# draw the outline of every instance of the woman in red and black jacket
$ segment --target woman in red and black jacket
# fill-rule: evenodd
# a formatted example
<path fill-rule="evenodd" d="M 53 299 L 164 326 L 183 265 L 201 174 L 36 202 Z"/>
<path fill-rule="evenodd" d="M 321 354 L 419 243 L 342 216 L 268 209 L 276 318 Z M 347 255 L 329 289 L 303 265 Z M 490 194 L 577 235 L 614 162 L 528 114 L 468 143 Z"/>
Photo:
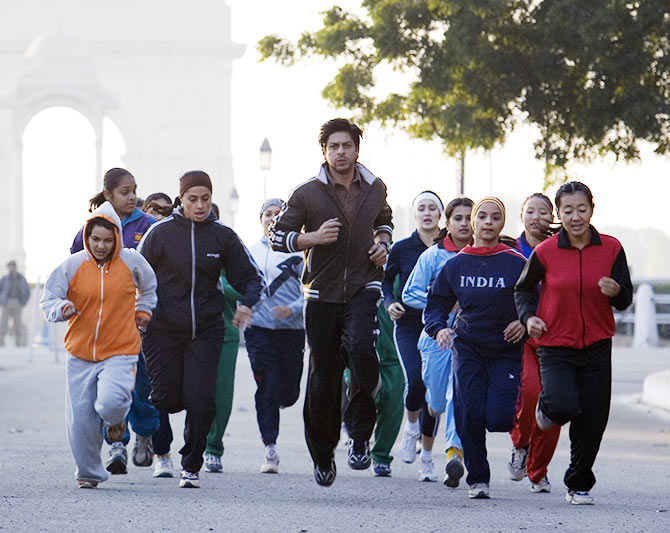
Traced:
<path fill-rule="evenodd" d="M 538 401 L 536 416 L 538 427 L 543 430 L 570 422 L 571 461 L 563 479 L 568 489 L 566 500 L 573 504 L 593 504 L 593 499 L 589 492 L 596 482 L 592 469 L 608 419 L 611 395 L 611 338 L 615 332 L 612 306 L 622 311 L 632 303 L 632 285 L 624 251 L 619 241 L 609 235 L 600 235 L 590 223 L 594 206 L 591 191 L 581 182 L 568 182 L 558 189 L 555 200 L 562 227 L 559 233 L 544 241 L 535 248 L 515 287 L 515 298 L 518 314 L 529 335 L 537 340 L 543 390 Z M 542 286 L 538 303 L 537 284 L 541 282 Z"/>

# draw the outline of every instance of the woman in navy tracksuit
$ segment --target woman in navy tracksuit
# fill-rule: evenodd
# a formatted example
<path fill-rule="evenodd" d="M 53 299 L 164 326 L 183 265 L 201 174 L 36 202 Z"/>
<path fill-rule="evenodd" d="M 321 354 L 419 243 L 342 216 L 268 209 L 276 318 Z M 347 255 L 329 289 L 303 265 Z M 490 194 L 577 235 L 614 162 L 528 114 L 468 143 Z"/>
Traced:
<path fill-rule="evenodd" d="M 180 180 L 180 197 L 182 206 L 174 210 L 172 215 L 153 225 L 145 235 L 138 249 L 154 269 L 158 283 L 158 301 L 151 323 L 143 336 L 142 345 L 152 386 L 151 399 L 158 409 L 172 414 L 186 409 L 182 463 L 180 487 L 195 488 L 200 486 L 199 474 L 210 428 L 215 415 L 215 396 L 217 373 L 225 332 L 223 317 L 225 302 L 219 279 L 221 271 L 225 269 L 227 279 L 238 292 L 244 295 L 233 319 L 233 325 L 238 327 L 250 321 L 252 307 L 259 301 L 262 288 L 262 278 L 249 253 L 233 230 L 219 221 L 211 210 L 212 183 L 208 175 L 200 170 L 185 173 Z"/>
<path fill-rule="evenodd" d="M 591 191 L 581 182 L 568 182 L 558 189 L 555 201 L 562 227 L 559 233 L 544 241 L 535 248 L 517 284 L 515 297 L 518 313 L 532 338 L 537 339 L 542 388 L 536 410 L 536 423 L 543 430 L 570 422 L 571 460 L 563 480 L 568 489 L 566 500 L 572 504 L 594 504 L 590 491 L 596 481 L 592 469 L 608 419 L 611 395 L 611 338 L 616 330 L 611 306 L 624 311 L 632 302 L 632 285 L 624 251 L 619 241 L 610 236 L 599 234 L 590 222 L 594 207 Z M 542 285 L 538 303 L 535 288 L 540 281 Z"/>
<path fill-rule="evenodd" d="M 400 294 L 394 294 L 394 285 L 397 279 L 401 291 L 421 254 L 432 244 L 439 233 L 438 224 L 444 207 L 441 200 L 433 191 L 424 191 L 415 198 L 412 204 L 417 227 L 410 237 L 396 242 L 391 249 L 385 271 L 382 286 L 385 307 L 394 323 L 394 338 L 405 376 L 405 406 L 408 411 L 403 443 L 400 452 L 401 459 L 407 463 L 413 463 L 416 458 L 416 444 L 420 436 L 422 440 L 422 448 L 419 475 L 419 481 L 436 481 L 437 477 L 432 457 L 432 449 L 437 426 L 437 419 L 430 415 L 427 409 L 425 398 L 426 389 L 421 376 L 421 357 L 417 345 L 423 327 L 421 311 L 401 304 Z"/>
<path fill-rule="evenodd" d="M 470 498 L 489 498 L 490 473 L 486 448 L 486 431 L 505 432 L 512 430 L 521 371 L 522 341 L 525 331 L 516 314 L 513 289 L 526 261 L 521 253 L 499 241 L 505 218 L 505 209 L 501 201 L 493 197 L 485 197 L 473 207 L 474 246 L 468 246 L 444 265 L 430 290 L 424 315 L 426 332 L 435 338 L 443 349 L 453 344 L 454 396 L 456 427 L 462 443 Z M 448 327 L 449 314 L 457 301 L 461 307 L 453 329 Z"/>

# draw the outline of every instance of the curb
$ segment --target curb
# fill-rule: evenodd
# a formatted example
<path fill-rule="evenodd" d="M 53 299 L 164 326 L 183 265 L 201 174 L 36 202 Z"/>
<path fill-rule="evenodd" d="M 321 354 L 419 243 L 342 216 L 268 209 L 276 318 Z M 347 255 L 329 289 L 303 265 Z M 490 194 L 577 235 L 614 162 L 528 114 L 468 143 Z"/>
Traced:
<path fill-rule="evenodd" d="M 658 372 L 649 375 L 644 379 L 643 383 L 642 402 L 653 406 L 668 410 L 670 411 L 670 370 L 666 371 Z"/>

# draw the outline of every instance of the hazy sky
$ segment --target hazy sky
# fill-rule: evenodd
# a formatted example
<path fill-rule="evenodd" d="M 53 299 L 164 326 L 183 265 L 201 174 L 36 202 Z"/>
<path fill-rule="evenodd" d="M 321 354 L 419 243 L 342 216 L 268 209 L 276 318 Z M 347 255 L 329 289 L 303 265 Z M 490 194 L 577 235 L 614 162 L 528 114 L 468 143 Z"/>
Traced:
<path fill-rule="evenodd" d="M 303 0 L 279 2 L 262 0 L 227 0 L 232 9 L 232 36 L 234 41 L 248 45 L 244 56 L 233 63 L 232 147 L 235 183 L 240 195 L 240 205 L 235 227 L 245 242 L 250 244 L 260 237 L 259 210 L 262 200 L 262 178 L 259 166 L 259 147 L 266 136 L 272 145 L 272 167 L 268 177 L 268 194 L 286 199 L 291 189 L 314 175 L 323 159 L 316 139 L 319 127 L 325 121 L 336 116 L 348 116 L 347 111 L 330 109 L 320 97 L 321 90 L 336 72 L 335 65 L 329 62 L 313 61 L 287 68 L 275 66 L 273 62 L 259 63 L 255 43 L 265 35 L 273 33 L 296 39 L 302 31 L 319 29 L 321 19 L 320 12 L 334 4 L 329 0 Z M 45 228 L 32 220 L 32 214 L 27 214 L 26 237 L 28 272 L 32 278 L 45 273 L 62 260 L 81 221 L 90 189 L 62 191 L 56 180 L 44 181 L 39 160 L 59 161 L 74 174 L 88 175 L 93 167 L 93 153 L 81 150 L 92 138 L 85 120 L 72 127 L 67 136 L 62 135 L 62 111 L 54 111 L 33 121 L 26 132 L 25 172 L 27 176 L 25 198 L 27 212 L 31 213 L 33 195 L 47 192 L 59 205 L 78 206 L 82 209 L 64 209 L 58 227 Z M 670 163 L 645 149 L 642 164 L 615 164 L 612 158 L 594 165 L 572 167 L 572 176 L 585 182 L 592 188 L 596 204 L 593 222 L 598 227 L 617 225 L 633 228 L 652 227 L 668 232 L 665 198 L 670 197 Z M 444 156 L 438 143 L 410 140 L 405 134 L 372 126 L 366 127 L 359 160 L 386 182 L 389 192 L 389 202 L 395 210 L 400 229 L 395 236 L 396 240 L 406 235 L 403 210 L 420 190 L 433 189 L 447 202 L 457 193 L 456 163 Z M 521 230 L 518 215 L 522 199 L 543 186 L 542 165 L 532 155 L 533 131 L 529 128 L 523 128 L 511 136 L 504 146 L 491 152 L 468 154 L 466 165 L 466 194 L 474 199 L 486 194 L 495 193 L 506 202 L 508 210 L 506 233 L 516 236 Z M 118 164 L 119 143 L 112 131 L 107 140 L 104 168 Z M 357 7 L 359 2 L 339 1 L 343 8 Z M 154 191 L 139 190 L 142 196 Z"/>

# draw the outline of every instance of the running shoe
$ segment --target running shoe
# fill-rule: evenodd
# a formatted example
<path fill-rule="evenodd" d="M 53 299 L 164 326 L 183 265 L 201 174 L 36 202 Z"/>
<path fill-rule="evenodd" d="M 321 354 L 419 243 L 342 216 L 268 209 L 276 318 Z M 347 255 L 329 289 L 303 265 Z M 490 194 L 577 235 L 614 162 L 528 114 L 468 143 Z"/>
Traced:
<path fill-rule="evenodd" d="M 568 503 L 576 505 L 594 505 L 594 499 L 588 491 L 567 491 L 565 498 Z"/>
<path fill-rule="evenodd" d="M 212 473 L 222 473 L 222 465 L 221 458 L 210 453 L 205 452 L 204 457 L 204 463 L 206 471 Z"/>
<path fill-rule="evenodd" d="M 106 428 L 108 438 L 110 443 L 114 443 L 117 442 L 122 441 L 126 428 L 126 421 L 124 420 L 120 423 Z"/>
<path fill-rule="evenodd" d="M 190 472 L 183 470 L 185 471 L 181 471 L 181 476 L 179 484 L 179 488 L 200 488 L 200 484 L 199 473 L 195 472 Z"/>
<path fill-rule="evenodd" d="M 321 486 L 327 487 L 332 485 L 336 477 L 336 466 L 334 458 L 332 458 L 330 464 L 327 468 L 323 468 L 315 464 L 314 467 L 314 474 L 316 482 Z"/>
<path fill-rule="evenodd" d="M 489 499 L 489 483 L 473 483 L 469 488 L 468 495 L 470 499 Z"/>
<path fill-rule="evenodd" d="M 275 449 L 266 449 L 265 459 L 260 469 L 261 473 L 278 473 L 279 459 L 279 455 Z"/>
<path fill-rule="evenodd" d="M 419 475 L 418 480 L 424 482 L 437 482 L 437 475 L 435 469 L 434 463 L 432 459 L 426 461 L 426 460 L 421 459 L 419 463 Z"/>
<path fill-rule="evenodd" d="M 531 483 L 531 491 L 535 493 L 551 493 L 551 485 L 549 481 L 547 476 L 545 476 L 537 483 Z"/>
<path fill-rule="evenodd" d="M 113 442 L 109 451 L 109 456 L 105 464 L 105 467 L 107 471 L 114 475 L 127 474 L 127 452 L 125 447 L 122 442 Z"/>
<path fill-rule="evenodd" d="M 462 458 L 462 451 L 457 447 L 450 447 L 447 451 L 447 457 L 448 461 L 446 467 L 446 474 L 443 482 L 447 487 L 454 488 L 458 487 L 461 479 L 465 471 Z"/>
<path fill-rule="evenodd" d="M 369 447 L 369 443 L 366 441 L 355 441 L 354 439 L 350 439 L 349 443 L 348 458 L 348 464 L 351 469 L 358 470 L 364 470 L 370 467 L 371 463 L 371 459 Z"/>
<path fill-rule="evenodd" d="M 400 451 L 400 457 L 403 462 L 410 464 L 414 462 L 416 458 L 417 452 L 417 443 L 420 437 L 420 432 L 413 433 L 406 430 L 404 434 L 404 439 Z"/>
<path fill-rule="evenodd" d="M 170 478 L 174 477 L 174 471 L 173 464 L 170 457 L 170 453 L 162 455 L 156 455 L 155 458 L 153 477 L 162 478 Z"/>
<path fill-rule="evenodd" d="M 510 479 L 517 481 L 522 481 L 527 474 L 526 464 L 528 453 L 528 448 L 519 448 L 513 447 L 510 460 L 507 465 L 508 470 L 510 475 Z"/>
<path fill-rule="evenodd" d="M 135 466 L 142 467 L 150 467 L 153 462 L 153 449 L 151 437 L 145 437 L 136 434 L 132 457 L 132 461 Z"/>
<path fill-rule="evenodd" d="M 390 477 L 392 472 L 390 464 L 379 463 L 373 462 L 373 472 L 375 476 L 382 477 Z"/>
<path fill-rule="evenodd" d="M 94 480 L 90 480 L 80 479 L 81 480 L 77 480 L 78 486 L 78 488 L 85 489 L 92 489 L 97 487 L 98 483 L 98 482 Z"/>
<path fill-rule="evenodd" d="M 539 404 L 539 400 L 536 406 L 535 417 L 537 426 L 540 430 L 545 431 L 549 430 L 551 427 L 555 425 L 541 410 Z"/>

